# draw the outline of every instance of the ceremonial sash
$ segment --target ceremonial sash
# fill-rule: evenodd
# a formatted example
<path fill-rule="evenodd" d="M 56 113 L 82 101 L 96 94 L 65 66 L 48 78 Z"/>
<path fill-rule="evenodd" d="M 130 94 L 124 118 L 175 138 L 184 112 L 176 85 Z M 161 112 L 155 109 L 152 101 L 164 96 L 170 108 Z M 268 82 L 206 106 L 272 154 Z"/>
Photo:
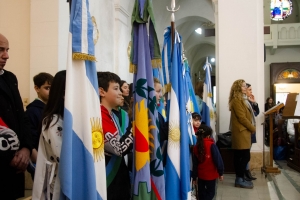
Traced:
<path fill-rule="evenodd" d="M 112 155 L 111 158 L 108 163 L 106 167 L 106 178 L 107 186 L 108 188 L 114 179 L 119 169 L 121 162 L 123 158 L 119 156 L 115 155 Z M 120 136 L 120 138 L 123 134 L 122 130 L 119 124 L 119 120 L 118 120 L 116 115 L 114 114 L 112 114 L 112 118 Z M 122 123 L 123 125 L 123 120 Z"/>

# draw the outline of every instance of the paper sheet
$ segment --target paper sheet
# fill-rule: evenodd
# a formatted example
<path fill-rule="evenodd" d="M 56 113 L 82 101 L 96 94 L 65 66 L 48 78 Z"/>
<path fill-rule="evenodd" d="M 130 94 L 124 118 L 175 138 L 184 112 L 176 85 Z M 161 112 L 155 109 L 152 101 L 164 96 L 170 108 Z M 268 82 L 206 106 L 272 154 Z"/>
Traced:
<path fill-rule="evenodd" d="M 294 116 L 300 116 L 300 98 L 299 93 L 296 97 L 295 101 L 297 102 L 295 110 Z"/>

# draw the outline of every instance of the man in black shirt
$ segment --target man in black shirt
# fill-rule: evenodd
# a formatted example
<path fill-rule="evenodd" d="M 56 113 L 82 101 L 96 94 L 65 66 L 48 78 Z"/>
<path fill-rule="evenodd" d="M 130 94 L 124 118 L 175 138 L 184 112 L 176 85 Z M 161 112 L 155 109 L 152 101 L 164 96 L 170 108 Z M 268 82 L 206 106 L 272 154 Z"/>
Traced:
<path fill-rule="evenodd" d="M 24 173 L 28 165 L 32 148 L 29 122 L 24 112 L 22 100 L 18 88 L 18 84 L 16 76 L 12 73 L 3 69 L 9 57 L 8 53 L 9 47 L 9 43 L 6 37 L 0 33 L 0 122 L 1 130 L 0 139 L 0 192 L 1 199 L 8 199 L 6 200 L 15 199 L 24 196 Z M 7 126 L 7 132 L 5 130 Z M 14 132 L 16 136 L 12 134 Z"/>

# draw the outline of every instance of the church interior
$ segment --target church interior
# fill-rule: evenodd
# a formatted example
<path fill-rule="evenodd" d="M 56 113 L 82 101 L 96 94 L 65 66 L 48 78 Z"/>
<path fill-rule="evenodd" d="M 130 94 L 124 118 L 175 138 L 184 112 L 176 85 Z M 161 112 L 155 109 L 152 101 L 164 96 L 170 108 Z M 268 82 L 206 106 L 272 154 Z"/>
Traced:
<path fill-rule="evenodd" d="M 233 187 L 234 177 L 232 166 L 232 153 L 226 149 L 221 152 L 227 172 L 224 176 L 224 181 L 218 182 L 215 200 L 256 199 L 267 200 L 284 199 L 289 200 L 300 199 L 300 149 L 286 143 L 286 156 L 282 159 L 273 161 L 273 149 L 270 144 L 266 144 L 266 131 L 263 125 L 268 114 L 265 113 L 264 106 L 268 97 L 273 98 L 275 104 L 286 104 L 287 98 L 290 93 L 300 93 L 300 0 L 285 0 L 290 4 L 282 19 L 273 12 L 276 1 L 270 0 L 253 0 L 249 1 L 233 0 L 176 0 L 176 8 L 180 7 L 175 13 L 175 26 L 182 39 L 184 54 L 191 68 L 190 75 L 194 86 L 200 81 L 205 81 L 205 72 L 203 67 L 207 61 L 212 65 L 211 82 L 213 90 L 213 100 L 216 110 L 216 134 L 228 132 L 230 114 L 228 100 L 231 84 L 238 79 L 243 79 L 252 85 L 253 93 L 260 108 L 260 113 L 256 118 L 256 131 L 257 143 L 252 144 L 250 167 L 252 173 L 256 178 L 253 191 Z M 54 75 L 58 71 L 66 69 L 69 23 L 69 5 L 67 0 L 0 0 L 0 33 L 6 36 L 9 40 L 10 48 L 9 52 L 10 58 L 4 68 L 14 73 L 18 79 L 20 93 L 25 107 L 37 97 L 32 80 L 34 76 L 40 72 L 47 72 Z M 98 13 L 94 24 L 96 31 L 94 38 L 98 39 L 95 47 L 96 65 L 97 71 L 109 71 L 117 74 L 129 83 L 133 83 L 133 76 L 129 71 L 129 58 L 131 35 L 131 15 L 135 0 L 90 0 L 90 8 L 92 13 Z M 170 24 L 171 13 L 166 9 L 170 7 L 172 0 L 152 0 L 155 22 L 155 26 L 161 51 L 164 44 L 164 31 Z M 29 174 L 26 178 L 26 197 L 21 199 L 30 199 L 32 187 L 32 181 Z M 264 167 L 270 163 L 278 171 L 269 171 Z"/>

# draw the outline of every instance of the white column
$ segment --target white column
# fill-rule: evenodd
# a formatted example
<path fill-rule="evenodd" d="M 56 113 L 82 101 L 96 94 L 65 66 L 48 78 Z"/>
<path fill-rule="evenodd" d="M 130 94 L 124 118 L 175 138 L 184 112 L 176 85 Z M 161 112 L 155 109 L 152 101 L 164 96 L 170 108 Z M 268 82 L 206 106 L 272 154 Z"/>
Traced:
<path fill-rule="evenodd" d="M 253 91 L 260 108 L 260 113 L 256 120 L 256 131 L 258 143 L 253 145 L 251 150 L 254 151 L 261 152 L 263 143 L 263 128 L 261 124 L 264 120 L 264 116 L 262 113 L 264 110 L 264 72 L 263 49 L 263 27 L 264 23 L 263 18 L 263 1 L 259 0 L 246 1 L 234 0 L 219 1 L 214 0 L 217 9 L 216 20 L 216 28 L 217 46 L 216 50 L 217 62 L 217 78 L 218 98 L 217 102 L 218 110 L 218 118 L 219 132 L 222 133 L 227 132 L 229 127 L 230 114 L 228 104 L 229 93 L 233 82 L 238 79 L 243 79 L 252 85 Z"/>
<path fill-rule="evenodd" d="M 125 80 L 129 83 L 133 82 L 132 74 L 129 73 L 129 55 L 130 55 L 128 46 L 130 41 L 131 41 L 131 13 L 128 12 L 119 2 L 115 4 L 115 56 L 114 61 L 115 59 L 115 73 L 117 73 L 121 78 L 121 79 Z"/>
<path fill-rule="evenodd" d="M 66 1 L 56 0 L 31 0 L 30 17 L 30 74 L 29 78 L 30 80 L 30 102 L 36 97 L 36 93 L 34 89 L 33 78 L 35 75 L 41 72 L 46 72 L 55 75 L 58 70 L 66 69 L 66 63 L 67 47 L 69 24 L 69 5 Z"/>

